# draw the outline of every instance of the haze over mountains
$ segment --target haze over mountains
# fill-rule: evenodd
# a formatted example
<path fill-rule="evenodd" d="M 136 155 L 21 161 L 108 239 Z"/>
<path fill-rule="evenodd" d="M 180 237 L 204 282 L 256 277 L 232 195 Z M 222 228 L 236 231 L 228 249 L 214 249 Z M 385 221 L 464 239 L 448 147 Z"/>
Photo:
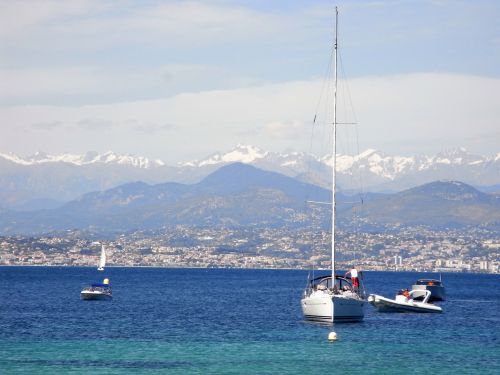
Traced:
<path fill-rule="evenodd" d="M 101 231 L 126 231 L 140 229 L 154 229 L 182 224 L 202 226 L 207 225 L 211 226 L 222 225 L 232 226 L 247 225 L 264 225 L 268 226 L 283 225 L 294 222 L 296 214 L 304 210 L 306 196 L 323 201 L 329 200 L 329 192 L 316 186 L 304 183 L 280 174 L 261 170 L 245 164 L 236 163 L 221 168 L 195 184 L 166 183 L 151 185 L 141 182 L 130 183 L 105 191 L 89 193 L 56 209 L 17 213 L 13 212 L 0 215 L 0 233 L 38 233 L 57 230 L 95 228 Z"/>
<path fill-rule="evenodd" d="M 265 151 L 250 145 L 239 145 L 227 152 L 214 154 L 202 160 L 190 161 L 171 166 L 163 161 L 130 155 L 120 155 L 110 152 L 104 154 L 90 153 L 83 155 L 66 154 L 58 155 L 48 155 L 41 153 L 25 158 L 10 154 L 0 154 L 0 208 L 14 210 L 29 210 L 58 207 L 89 192 L 106 190 L 124 184 L 136 181 L 152 184 L 169 182 L 186 183 L 196 183 L 222 166 L 237 162 L 249 164 L 265 170 L 272 171 L 329 189 L 331 156 L 318 156 L 297 152 L 279 153 Z M 442 179 L 462 181 L 486 191 L 497 189 L 500 185 L 500 154 L 489 156 L 471 155 L 464 148 L 431 156 L 390 156 L 375 150 L 367 150 L 356 156 L 338 155 L 338 179 L 341 190 L 348 192 L 362 187 L 364 191 L 377 192 L 396 192 L 429 182 Z"/>
<path fill-rule="evenodd" d="M 89 193 L 58 208 L 23 212 L 4 211 L 0 213 L 0 234 L 32 234 L 75 229 L 107 233 L 170 228 L 178 225 L 242 227 L 304 227 L 321 226 L 328 229 L 330 218 L 330 205 L 309 206 L 307 200 L 329 202 L 331 193 L 327 190 L 275 172 L 265 171 L 247 164 L 234 163 L 222 167 L 195 184 L 167 183 L 152 185 L 141 182 L 130 183 L 104 191 Z M 500 195 L 482 193 L 470 186 L 459 182 L 434 182 L 394 194 L 373 194 L 367 197 L 362 207 L 352 198 L 337 192 L 339 224 L 345 228 L 359 222 L 365 229 L 378 229 L 419 225 L 435 228 L 458 228 L 470 226 L 500 228 Z"/>

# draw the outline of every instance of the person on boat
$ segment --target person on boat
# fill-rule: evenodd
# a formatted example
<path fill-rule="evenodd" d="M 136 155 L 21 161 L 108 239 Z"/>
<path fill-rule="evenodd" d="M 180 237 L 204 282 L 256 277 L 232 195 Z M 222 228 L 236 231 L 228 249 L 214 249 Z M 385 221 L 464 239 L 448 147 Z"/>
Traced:
<path fill-rule="evenodd" d="M 357 271 L 356 266 L 353 266 L 350 270 L 346 272 L 345 277 L 350 274 L 351 279 L 354 290 L 358 290 L 359 288 L 358 269 Z"/>
<path fill-rule="evenodd" d="M 402 294 L 404 295 L 402 296 L 405 296 L 407 301 L 411 299 L 410 294 L 408 289 L 404 289 Z"/>

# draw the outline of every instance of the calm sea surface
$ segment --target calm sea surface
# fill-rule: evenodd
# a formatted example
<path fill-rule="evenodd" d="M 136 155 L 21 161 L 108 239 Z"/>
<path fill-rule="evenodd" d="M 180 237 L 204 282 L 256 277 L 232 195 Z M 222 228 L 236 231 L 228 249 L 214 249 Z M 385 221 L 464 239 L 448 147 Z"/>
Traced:
<path fill-rule="evenodd" d="M 445 312 L 441 314 L 401 314 L 379 313 L 369 306 L 363 323 L 346 323 L 327 326 L 303 322 L 299 303 L 308 272 L 284 270 L 109 268 L 103 274 L 90 268 L 18 267 L 0 267 L 0 374 L 258 374 L 392 374 L 415 373 L 436 374 L 463 373 L 500 374 L 500 277 L 496 275 L 466 274 L 443 274 L 443 281 L 447 289 L 448 300 L 440 304 Z M 364 272 L 365 283 L 369 291 L 392 297 L 397 289 L 408 287 L 419 277 L 437 275 L 412 273 Z M 80 301 L 79 292 L 88 283 L 101 281 L 105 275 L 111 279 L 114 297 L 112 301 Z M 334 330 L 340 339 L 332 344 L 327 341 L 327 334 Z"/>

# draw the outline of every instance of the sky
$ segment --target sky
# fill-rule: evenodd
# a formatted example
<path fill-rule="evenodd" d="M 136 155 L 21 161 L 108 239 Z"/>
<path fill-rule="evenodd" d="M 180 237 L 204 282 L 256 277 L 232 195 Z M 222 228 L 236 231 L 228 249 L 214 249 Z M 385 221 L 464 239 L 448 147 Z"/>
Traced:
<path fill-rule="evenodd" d="M 52 154 L 114 151 L 123 154 L 134 154 L 172 163 L 202 158 L 217 151 L 227 151 L 239 143 L 257 146 L 269 151 L 308 150 L 311 124 L 318 107 L 331 54 L 334 29 L 334 6 L 339 6 L 339 50 L 341 62 L 340 87 L 346 87 L 355 114 L 360 149 L 374 148 L 391 155 L 433 154 L 460 147 L 478 155 L 493 155 L 500 151 L 500 1 L 422 0 L 418 2 L 399 0 L 358 1 L 232 0 L 176 1 L 130 0 L 0 1 L 0 152 L 27 156 L 39 151 Z"/>

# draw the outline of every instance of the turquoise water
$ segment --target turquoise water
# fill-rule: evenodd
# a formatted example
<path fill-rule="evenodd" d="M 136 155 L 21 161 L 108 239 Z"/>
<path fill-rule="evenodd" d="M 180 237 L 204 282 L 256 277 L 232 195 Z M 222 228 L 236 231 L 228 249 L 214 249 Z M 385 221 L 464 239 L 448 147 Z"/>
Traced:
<path fill-rule="evenodd" d="M 377 374 L 426 373 L 430 374 L 465 373 L 500 374 L 500 296 L 498 275 L 461 274 L 444 274 L 443 279 L 449 298 L 441 304 L 445 314 L 382 314 L 369 307 L 363 323 L 346 323 L 327 326 L 302 322 L 299 302 L 308 272 L 276 270 L 109 268 L 104 274 L 88 268 L 0 267 L 0 372 L 7 374 L 325 374 L 350 373 Z M 436 275 L 408 273 L 365 272 L 364 278 L 370 292 L 392 296 L 397 289 L 407 287 L 419 277 Z M 85 284 L 101 280 L 105 276 L 110 277 L 114 295 L 113 301 L 80 301 L 78 292 Z M 340 339 L 333 343 L 327 342 L 327 335 L 334 329 Z"/>

